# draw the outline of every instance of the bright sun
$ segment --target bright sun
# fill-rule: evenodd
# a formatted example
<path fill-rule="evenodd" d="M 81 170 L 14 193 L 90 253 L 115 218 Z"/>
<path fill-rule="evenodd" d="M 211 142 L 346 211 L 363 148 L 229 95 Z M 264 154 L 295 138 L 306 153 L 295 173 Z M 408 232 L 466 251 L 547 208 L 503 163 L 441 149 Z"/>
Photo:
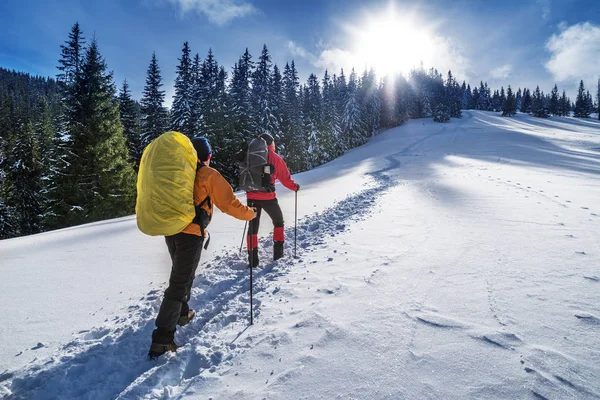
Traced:
<path fill-rule="evenodd" d="M 400 15 L 391 6 L 386 12 L 376 16 L 369 16 L 363 26 L 349 29 L 353 39 L 353 53 L 355 65 L 360 68 L 365 67 L 373 67 L 379 76 L 392 76 L 398 73 L 407 73 L 413 68 L 419 66 L 422 61 L 426 65 L 431 61 L 433 50 L 434 36 L 428 32 L 427 28 L 419 24 L 414 14 Z"/>

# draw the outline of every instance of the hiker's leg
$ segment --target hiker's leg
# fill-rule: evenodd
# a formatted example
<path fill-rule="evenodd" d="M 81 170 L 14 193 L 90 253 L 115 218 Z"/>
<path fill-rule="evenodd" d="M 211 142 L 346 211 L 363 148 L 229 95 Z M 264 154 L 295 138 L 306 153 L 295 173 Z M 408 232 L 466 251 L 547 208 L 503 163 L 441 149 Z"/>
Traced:
<path fill-rule="evenodd" d="M 274 228 L 273 234 L 274 250 L 273 256 L 275 261 L 283 256 L 283 250 L 285 238 L 284 231 L 284 221 L 282 211 L 276 198 L 272 200 L 266 201 L 263 207 L 265 211 L 270 217 L 272 220 Z"/>
<path fill-rule="evenodd" d="M 173 339 L 183 303 L 187 303 L 188 288 L 190 287 L 190 280 L 193 280 L 193 272 L 197 266 L 200 256 L 201 250 L 202 238 L 199 236 L 181 233 L 173 236 L 165 237 L 170 253 L 173 248 L 173 263 L 168 287 L 166 290 L 156 321 L 157 329 L 155 329 L 152 336 L 153 342 L 160 343 L 170 343 Z"/>
<path fill-rule="evenodd" d="M 249 262 L 254 266 L 258 266 L 258 234 L 260 222 L 260 218 L 262 214 L 262 205 L 263 201 L 257 200 L 248 200 L 247 204 L 250 207 L 255 207 L 257 212 L 256 217 L 251 221 L 250 226 L 248 230 L 247 237 L 247 246 L 249 258 Z"/>

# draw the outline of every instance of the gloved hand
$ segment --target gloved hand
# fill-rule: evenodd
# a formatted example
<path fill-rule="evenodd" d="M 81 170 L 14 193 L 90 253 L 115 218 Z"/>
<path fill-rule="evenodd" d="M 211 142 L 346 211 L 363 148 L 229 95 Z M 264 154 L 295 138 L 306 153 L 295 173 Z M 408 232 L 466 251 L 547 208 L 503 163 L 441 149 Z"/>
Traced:
<path fill-rule="evenodd" d="M 300 187 L 300 185 L 296 183 L 296 190 L 294 191 L 299 191 Z"/>

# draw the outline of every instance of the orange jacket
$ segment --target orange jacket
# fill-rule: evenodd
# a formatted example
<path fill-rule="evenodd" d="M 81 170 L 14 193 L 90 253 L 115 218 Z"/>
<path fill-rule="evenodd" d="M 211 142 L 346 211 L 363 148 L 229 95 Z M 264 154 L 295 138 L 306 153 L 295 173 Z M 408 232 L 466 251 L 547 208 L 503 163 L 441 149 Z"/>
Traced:
<path fill-rule="evenodd" d="M 200 204 L 209 196 L 211 202 L 207 202 L 202 206 L 212 218 L 213 212 L 213 205 L 216 205 L 221 211 L 238 219 L 250 221 L 254 218 L 254 211 L 240 202 L 234 194 L 231 187 L 218 171 L 207 166 L 199 168 L 196 173 L 194 192 L 194 202 L 196 206 Z M 181 233 L 193 234 L 199 236 L 201 235 L 200 226 L 194 223 L 190 223 Z"/>

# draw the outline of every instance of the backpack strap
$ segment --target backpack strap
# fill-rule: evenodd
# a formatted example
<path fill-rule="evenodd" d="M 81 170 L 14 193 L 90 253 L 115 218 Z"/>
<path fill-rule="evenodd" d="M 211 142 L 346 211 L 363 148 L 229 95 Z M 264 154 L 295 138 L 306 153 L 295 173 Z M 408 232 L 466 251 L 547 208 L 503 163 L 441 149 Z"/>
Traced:
<path fill-rule="evenodd" d="M 207 203 L 209 208 L 213 208 L 212 207 L 211 201 L 208 195 L 199 205 L 195 206 L 195 216 L 192 222 L 200 226 L 201 235 L 203 239 L 207 233 L 208 237 L 204 246 L 206 250 L 210 242 L 210 234 L 205 230 L 207 226 L 211 219 L 211 216 L 201 207 Z M 206 165 L 202 163 L 198 163 L 197 171 Z"/>

